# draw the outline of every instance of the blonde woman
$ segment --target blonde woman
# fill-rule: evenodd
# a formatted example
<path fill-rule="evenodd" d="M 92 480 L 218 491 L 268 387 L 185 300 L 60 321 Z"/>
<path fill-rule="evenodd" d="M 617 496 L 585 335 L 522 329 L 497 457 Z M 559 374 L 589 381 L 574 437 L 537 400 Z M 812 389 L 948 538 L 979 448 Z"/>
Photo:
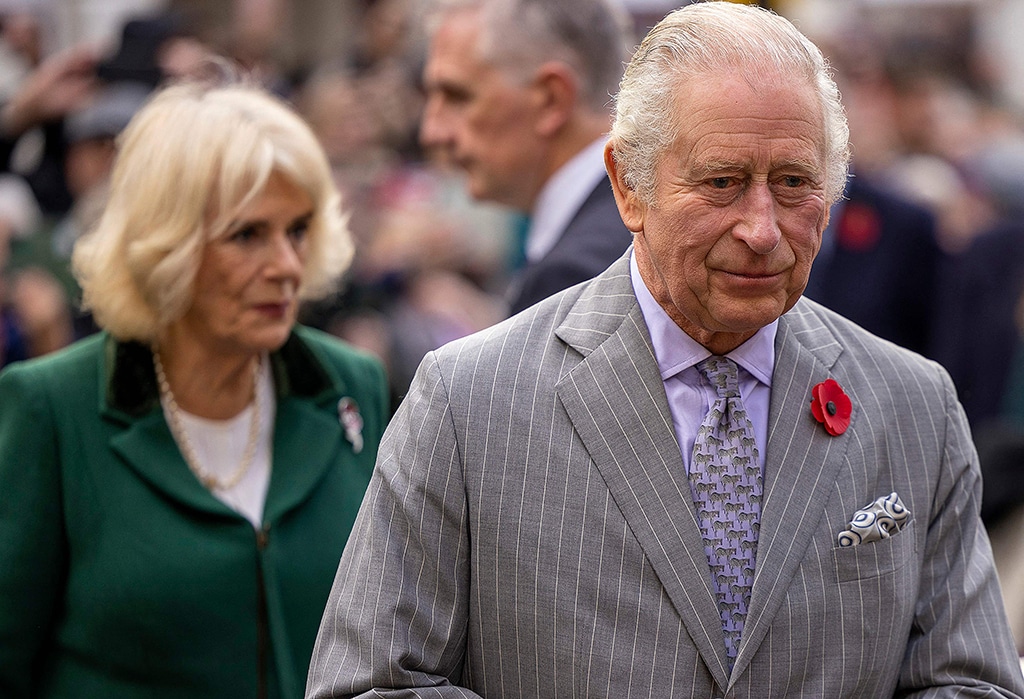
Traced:
<path fill-rule="evenodd" d="M 283 103 L 256 88 L 177 85 L 161 91 L 137 114 L 122 136 L 108 205 L 95 231 L 81 240 L 72 258 L 85 303 L 105 331 L 48 358 L 15 364 L 0 375 L 0 636 L 0 697 L 301 697 L 309 655 L 341 552 L 367 483 L 387 413 L 386 383 L 380 363 L 322 334 L 295 325 L 299 301 L 328 290 L 350 261 L 351 245 L 325 158 L 309 128 Z"/>

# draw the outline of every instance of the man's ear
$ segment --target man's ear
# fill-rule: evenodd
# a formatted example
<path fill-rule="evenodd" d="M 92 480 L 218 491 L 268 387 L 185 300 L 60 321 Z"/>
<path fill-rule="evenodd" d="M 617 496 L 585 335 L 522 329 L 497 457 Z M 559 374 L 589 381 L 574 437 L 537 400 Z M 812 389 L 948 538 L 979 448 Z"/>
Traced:
<path fill-rule="evenodd" d="M 647 206 L 639 197 L 626 183 L 620 168 L 615 159 L 614 141 L 610 140 L 605 144 L 604 155 L 605 165 L 612 185 L 617 206 L 621 217 L 627 228 L 634 233 L 642 231 Z"/>
<path fill-rule="evenodd" d="M 557 133 L 568 121 L 576 108 L 579 92 L 578 77 L 568 65 L 560 61 L 546 61 L 535 72 L 532 84 L 538 116 L 535 122 L 535 129 L 541 137 L 550 137 Z"/>

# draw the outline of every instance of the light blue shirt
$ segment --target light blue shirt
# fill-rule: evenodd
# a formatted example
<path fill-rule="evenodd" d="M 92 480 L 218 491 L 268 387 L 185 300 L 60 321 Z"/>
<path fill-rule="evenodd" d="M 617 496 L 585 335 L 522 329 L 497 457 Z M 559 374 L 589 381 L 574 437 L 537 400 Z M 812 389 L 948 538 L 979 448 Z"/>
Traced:
<path fill-rule="evenodd" d="M 632 284 L 650 334 L 661 377 L 664 383 L 676 435 L 685 466 L 689 470 L 693 447 L 701 423 L 717 397 L 716 391 L 694 366 L 711 355 L 709 351 L 685 333 L 655 300 L 640 276 L 635 257 L 631 252 L 630 267 Z M 778 325 L 777 320 L 758 331 L 748 340 L 726 355 L 737 363 L 740 394 L 753 425 L 762 474 L 765 466 L 771 381 L 774 365 L 774 343 Z"/>
<path fill-rule="evenodd" d="M 604 162 L 604 148 L 607 138 L 602 136 L 574 156 L 554 173 L 546 182 L 540 192 L 530 216 L 530 225 L 526 239 L 526 257 L 529 262 L 535 262 L 545 256 L 554 246 L 588 197 L 607 174 Z"/>

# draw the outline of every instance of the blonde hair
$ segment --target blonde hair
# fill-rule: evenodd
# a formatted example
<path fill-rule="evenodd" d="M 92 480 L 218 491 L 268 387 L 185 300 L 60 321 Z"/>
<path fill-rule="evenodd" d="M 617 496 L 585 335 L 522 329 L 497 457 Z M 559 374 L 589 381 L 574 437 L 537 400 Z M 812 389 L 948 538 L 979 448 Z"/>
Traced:
<path fill-rule="evenodd" d="M 757 6 L 712 1 L 694 3 L 671 12 L 649 32 L 626 68 L 616 100 L 616 112 L 611 133 L 615 161 L 623 172 L 625 182 L 645 203 L 653 203 L 657 163 L 678 136 L 680 126 L 673 102 L 676 87 L 697 76 L 729 70 L 747 74 L 748 78 L 786 76 L 811 84 L 817 93 L 825 127 L 823 135 L 826 164 L 826 196 L 831 204 L 840 197 L 845 186 L 850 155 L 848 125 L 837 87 L 822 52 L 785 18 Z"/>
<path fill-rule="evenodd" d="M 83 291 L 83 307 L 92 311 L 97 324 L 119 339 L 152 342 L 162 328 L 185 313 L 192 300 L 194 284 L 205 243 L 225 234 L 233 218 L 259 195 L 274 172 L 280 174 L 310 197 L 314 207 L 308 235 L 308 252 L 299 293 L 302 299 L 315 298 L 330 291 L 352 259 L 353 246 L 325 154 L 309 127 L 289 106 L 261 89 L 243 85 L 213 87 L 186 83 L 162 89 L 138 112 L 118 139 L 119 151 L 112 173 L 109 200 L 95 229 L 78 241 L 72 257 L 73 269 Z"/>

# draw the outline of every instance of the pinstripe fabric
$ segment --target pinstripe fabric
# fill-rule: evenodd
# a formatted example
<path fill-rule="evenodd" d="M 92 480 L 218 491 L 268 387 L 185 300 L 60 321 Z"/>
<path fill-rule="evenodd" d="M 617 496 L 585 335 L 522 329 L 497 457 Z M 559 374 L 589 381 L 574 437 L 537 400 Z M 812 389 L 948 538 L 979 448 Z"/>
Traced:
<path fill-rule="evenodd" d="M 976 459 L 951 383 L 938 366 L 868 335 L 810 301 L 801 301 L 779 324 L 758 558 L 744 636 L 730 677 L 707 561 L 663 388 L 623 258 L 593 281 L 566 291 L 483 333 L 458 341 L 428 356 L 382 442 L 377 468 L 341 563 L 312 660 L 307 696 L 470 697 L 846 697 L 925 696 L 934 685 L 934 696 L 1019 696 L 1024 687 L 1001 605 L 987 540 L 976 518 L 981 486 Z M 835 538 L 858 507 L 894 490 L 908 507 L 913 519 L 897 536 L 867 546 L 839 550 Z M 811 387 L 831 375 L 855 402 L 851 425 L 843 435 L 831 438 L 809 414 Z"/>

